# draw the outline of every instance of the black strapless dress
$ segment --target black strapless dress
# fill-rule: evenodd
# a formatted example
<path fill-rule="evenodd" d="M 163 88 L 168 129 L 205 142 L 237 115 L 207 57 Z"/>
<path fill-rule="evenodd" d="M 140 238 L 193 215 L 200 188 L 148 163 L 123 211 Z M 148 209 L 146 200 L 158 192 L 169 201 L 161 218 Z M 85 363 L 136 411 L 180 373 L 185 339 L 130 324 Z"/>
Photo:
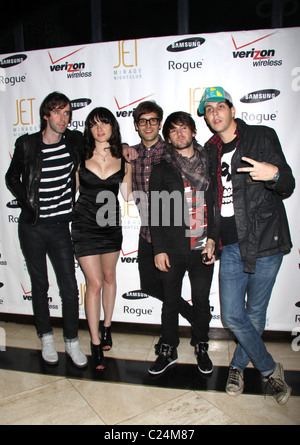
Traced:
<path fill-rule="evenodd" d="M 121 250 L 122 240 L 121 213 L 118 197 L 119 186 L 123 179 L 125 172 L 125 162 L 122 157 L 121 164 L 121 169 L 104 180 L 85 167 L 85 162 L 81 163 L 79 174 L 80 181 L 79 196 L 73 210 L 72 228 L 71 231 L 76 259 L 84 256 L 108 253 Z"/>

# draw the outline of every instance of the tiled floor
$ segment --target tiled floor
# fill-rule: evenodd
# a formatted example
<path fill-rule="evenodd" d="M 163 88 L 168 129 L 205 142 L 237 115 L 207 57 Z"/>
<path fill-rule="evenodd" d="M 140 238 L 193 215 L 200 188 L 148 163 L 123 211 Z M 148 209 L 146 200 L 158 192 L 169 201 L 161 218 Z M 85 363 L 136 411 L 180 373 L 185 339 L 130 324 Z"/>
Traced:
<path fill-rule="evenodd" d="M 207 379 L 207 385 L 196 369 L 194 356 L 188 338 L 182 338 L 178 351 L 180 364 L 173 368 L 162 380 L 150 381 L 147 372 L 148 364 L 155 358 L 153 346 L 157 341 L 157 337 L 149 335 L 113 333 L 114 344 L 112 350 L 106 354 L 109 364 L 105 373 L 109 374 L 111 368 L 119 371 L 94 379 L 91 370 L 70 373 L 64 371 L 69 365 L 65 357 L 61 328 L 54 328 L 56 347 L 60 354 L 61 367 L 44 367 L 40 355 L 40 343 L 32 325 L 0 322 L 0 331 L 6 342 L 6 350 L 0 351 L 0 425 L 182 425 L 300 425 L 300 395 L 293 395 L 285 406 L 279 406 L 271 395 L 256 394 L 251 389 L 245 394 L 235 397 L 228 396 L 224 391 L 223 380 L 235 346 L 232 340 L 210 340 L 210 355 L 215 366 L 214 374 Z M 291 343 L 271 342 L 266 345 L 276 360 L 281 361 L 286 371 L 300 371 L 300 351 L 296 352 L 292 350 Z M 80 341 L 83 350 L 88 356 L 90 340 L 88 331 L 80 330 Z M 184 379 L 191 375 L 202 384 L 189 386 Z M 257 377 L 255 369 L 249 369 L 249 377 Z M 219 388 L 217 383 L 217 379 L 223 379 Z M 292 374 L 298 378 L 300 372 Z M 175 385 L 177 375 L 177 380 L 182 381 Z"/>

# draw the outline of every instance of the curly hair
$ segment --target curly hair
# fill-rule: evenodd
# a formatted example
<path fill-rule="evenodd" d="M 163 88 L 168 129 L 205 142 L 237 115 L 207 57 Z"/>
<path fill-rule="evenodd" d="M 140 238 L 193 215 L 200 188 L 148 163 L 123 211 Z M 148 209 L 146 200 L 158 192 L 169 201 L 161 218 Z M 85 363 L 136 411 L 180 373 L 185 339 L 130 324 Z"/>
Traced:
<path fill-rule="evenodd" d="M 95 122 L 100 121 L 104 123 L 109 123 L 112 127 L 112 132 L 111 136 L 108 141 L 110 148 L 111 154 L 113 157 L 120 158 L 122 157 L 122 147 L 120 129 L 119 125 L 115 117 L 109 109 L 102 107 L 97 107 L 89 113 L 87 117 L 85 122 L 84 137 L 85 141 L 84 154 L 85 160 L 89 159 L 93 156 L 93 152 L 95 148 L 95 140 L 91 132 L 91 127 Z"/>

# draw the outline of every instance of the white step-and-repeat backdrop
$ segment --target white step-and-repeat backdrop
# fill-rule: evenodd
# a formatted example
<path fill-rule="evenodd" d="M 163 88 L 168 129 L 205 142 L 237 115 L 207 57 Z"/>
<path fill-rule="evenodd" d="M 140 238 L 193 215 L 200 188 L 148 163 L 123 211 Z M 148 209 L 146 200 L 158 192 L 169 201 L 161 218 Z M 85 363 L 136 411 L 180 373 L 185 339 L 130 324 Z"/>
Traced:
<path fill-rule="evenodd" d="M 132 113 L 137 104 L 146 99 L 154 100 L 164 108 L 164 117 L 174 111 L 183 110 L 191 113 L 197 124 L 197 139 L 202 145 L 211 135 L 202 118 L 198 117 L 196 112 L 203 90 L 208 86 L 220 85 L 230 92 L 237 110 L 237 115 L 248 123 L 271 126 L 276 130 L 288 162 L 292 167 L 296 181 L 300 167 L 300 54 L 299 50 L 300 28 L 277 29 L 176 36 L 112 42 L 47 49 L 0 56 L 0 104 L 1 108 L 0 131 L 0 208 L 0 312 L 15 314 L 32 314 L 30 281 L 19 245 L 17 226 L 20 209 L 5 185 L 4 177 L 10 163 L 16 138 L 23 134 L 39 131 L 39 106 L 46 95 L 55 90 L 61 91 L 71 99 L 74 107 L 73 120 L 69 128 L 82 131 L 87 114 L 96 106 L 108 107 L 116 116 L 120 124 L 123 140 L 131 145 L 139 143 L 139 137 L 134 128 Z M 122 202 L 124 241 L 117 269 L 118 290 L 114 316 L 114 321 L 154 324 L 160 324 L 161 302 L 151 297 L 130 292 L 139 289 L 138 261 L 137 252 L 140 222 L 137 209 L 133 203 Z M 268 312 L 266 330 L 292 331 L 300 326 L 300 285 L 299 188 L 285 203 L 289 219 L 294 247 L 291 253 L 285 257 L 274 290 Z M 210 298 L 212 316 L 211 327 L 222 327 L 220 312 L 217 262 Z M 61 317 L 61 303 L 54 274 L 49 263 L 49 304 L 52 316 Z M 80 318 L 85 318 L 84 304 L 85 280 L 78 264 L 76 264 L 80 303 Z M 190 291 L 187 278 L 184 279 L 183 296 L 190 301 Z M 185 320 L 180 318 L 180 324 L 185 325 Z"/>

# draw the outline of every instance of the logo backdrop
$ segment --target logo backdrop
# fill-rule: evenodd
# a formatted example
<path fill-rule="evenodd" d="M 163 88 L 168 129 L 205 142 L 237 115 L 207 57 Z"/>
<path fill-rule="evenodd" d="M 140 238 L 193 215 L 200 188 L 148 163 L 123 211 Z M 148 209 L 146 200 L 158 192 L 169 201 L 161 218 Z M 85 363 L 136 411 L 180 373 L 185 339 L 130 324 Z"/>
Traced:
<path fill-rule="evenodd" d="M 211 134 L 204 122 L 196 113 L 200 99 L 205 88 L 209 86 L 220 85 L 231 93 L 239 117 L 249 124 L 267 125 L 275 129 L 279 137 L 286 157 L 293 170 L 296 180 L 300 165 L 299 141 L 300 137 L 300 55 L 299 50 L 300 28 L 290 28 L 154 38 L 48 49 L 0 56 L 0 89 L 1 109 L 0 132 L 1 143 L 0 158 L 1 213 L 0 228 L 0 313 L 32 314 L 30 281 L 19 245 L 17 226 L 20 209 L 5 185 L 4 177 L 10 163 L 16 138 L 27 132 L 32 133 L 39 130 L 39 106 L 46 95 L 55 90 L 61 91 L 72 100 L 74 112 L 70 128 L 82 131 L 87 114 L 97 106 L 107 107 L 115 114 L 121 127 L 122 139 L 131 145 L 139 143 L 139 137 L 134 129 L 132 114 L 138 103 L 146 99 L 153 99 L 164 108 L 164 118 L 172 112 L 182 110 L 192 113 L 197 125 L 197 140 L 202 146 Z M 118 289 L 114 317 L 115 321 L 155 324 L 160 324 L 161 304 L 158 300 L 143 294 L 131 292 L 139 289 L 139 281 L 137 252 L 140 221 L 136 206 L 132 203 L 125 203 L 120 198 L 122 206 L 122 218 L 124 241 L 117 268 Z M 273 293 L 268 312 L 266 329 L 273 330 L 291 331 L 300 324 L 299 266 L 300 262 L 299 211 L 299 189 L 285 203 L 289 219 L 294 248 L 291 253 L 285 257 Z M 211 327 L 222 327 L 220 311 L 217 262 L 210 297 L 212 316 Z M 61 303 L 54 274 L 49 262 L 49 305 L 52 316 L 61 317 Z M 78 264 L 76 264 L 80 304 L 80 318 L 85 318 L 84 306 L 85 280 Z M 186 300 L 190 300 L 190 287 L 185 277 L 182 294 Z M 185 325 L 186 321 L 180 317 L 180 324 Z"/>

